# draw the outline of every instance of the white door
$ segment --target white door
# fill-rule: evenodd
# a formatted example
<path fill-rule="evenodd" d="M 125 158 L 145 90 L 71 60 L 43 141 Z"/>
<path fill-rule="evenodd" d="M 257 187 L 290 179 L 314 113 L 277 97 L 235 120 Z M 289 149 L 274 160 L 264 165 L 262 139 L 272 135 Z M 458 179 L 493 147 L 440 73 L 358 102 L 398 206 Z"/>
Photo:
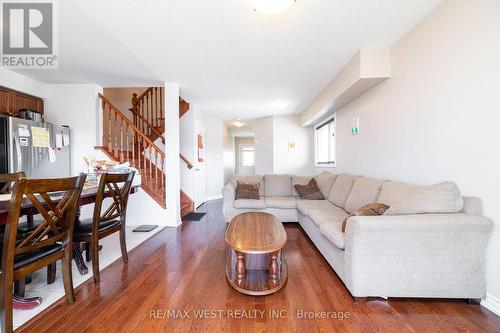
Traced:
<path fill-rule="evenodd" d="M 195 160 L 194 164 L 195 170 L 195 177 L 194 181 L 195 189 L 195 195 L 194 199 L 195 203 L 195 207 L 199 207 L 201 205 L 206 202 L 206 194 L 207 190 L 206 177 L 206 130 L 204 125 L 198 122 L 195 122 Z"/>
<path fill-rule="evenodd" d="M 254 175 L 255 171 L 255 149 L 254 145 L 246 144 L 241 144 L 239 148 L 239 175 Z"/>

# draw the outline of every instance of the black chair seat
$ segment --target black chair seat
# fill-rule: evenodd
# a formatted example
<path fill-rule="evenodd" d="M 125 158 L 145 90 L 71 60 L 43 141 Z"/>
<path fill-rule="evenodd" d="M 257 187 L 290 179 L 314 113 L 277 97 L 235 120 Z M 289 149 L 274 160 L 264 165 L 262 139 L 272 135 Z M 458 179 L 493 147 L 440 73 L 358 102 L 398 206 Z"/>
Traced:
<path fill-rule="evenodd" d="M 90 218 L 86 219 L 84 219 L 78 220 L 75 226 L 74 232 L 73 233 L 74 237 L 85 236 L 90 236 L 92 233 L 92 226 L 93 220 Z M 105 221 L 100 223 L 99 227 L 99 231 L 102 232 L 114 227 L 120 225 L 120 220 L 111 220 L 109 221 Z"/>
<path fill-rule="evenodd" d="M 33 251 L 28 252 L 17 255 L 14 258 L 14 271 L 28 265 L 55 253 L 62 250 L 62 245 L 58 244 L 54 244 L 49 246 Z M 0 243 L 0 257 L 3 250 L 3 244 Z"/>
<path fill-rule="evenodd" d="M 17 229 L 18 238 L 24 238 L 29 234 L 35 230 L 39 225 L 45 221 L 42 219 L 36 219 L 31 222 L 26 221 L 18 223 L 18 231 Z"/>

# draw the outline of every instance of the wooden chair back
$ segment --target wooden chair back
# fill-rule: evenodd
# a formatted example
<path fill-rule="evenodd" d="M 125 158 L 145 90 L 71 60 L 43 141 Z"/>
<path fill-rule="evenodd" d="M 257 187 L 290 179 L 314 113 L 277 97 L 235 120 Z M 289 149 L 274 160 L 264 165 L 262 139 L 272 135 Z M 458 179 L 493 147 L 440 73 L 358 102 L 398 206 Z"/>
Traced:
<path fill-rule="evenodd" d="M 35 250 L 62 242 L 63 246 L 71 246 L 71 241 L 78 203 L 85 180 L 86 176 L 83 174 L 77 177 L 53 179 L 37 179 L 29 180 L 25 178 L 21 178 L 13 185 L 4 241 L 4 260 L 7 253 L 8 255 L 8 261 L 13 265 L 14 256 Z M 23 202 L 32 206 L 42 216 L 43 220 L 34 231 L 21 240 L 16 242 L 17 230 L 19 219 L 21 206 Z"/>
<path fill-rule="evenodd" d="M 93 218 L 93 234 L 99 230 L 99 224 L 108 221 L 116 219 L 120 219 L 122 223 L 125 221 L 126 211 L 129 197 L 135 172 L 133 172 L 120 174 L 106 173 L 101 176 L 95 202 Z M 110 205 L 103 213 L 103 202 L 105 198 L 111 198 L 112 200 Z"/>
<path fill-rule="evenodd" d="M 17 172 L 19 173 L 1 174 L 0 175 L 0 194 L 10 194 L 13 183 L 19 179 L 20 178 L 24 178 L 26 177 L 24 172 Z"/>

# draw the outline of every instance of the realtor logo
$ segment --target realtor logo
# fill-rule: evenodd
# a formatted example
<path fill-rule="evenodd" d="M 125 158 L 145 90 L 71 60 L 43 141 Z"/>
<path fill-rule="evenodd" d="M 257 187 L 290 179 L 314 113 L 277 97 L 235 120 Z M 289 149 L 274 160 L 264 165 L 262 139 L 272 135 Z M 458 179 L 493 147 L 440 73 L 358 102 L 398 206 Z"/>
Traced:
<path fill-rule="evenodd" d="M 2 35 L 2 44 L 1 65 L 5 67 L 20 69 L 44 69 L 57 68 L 57 62 L 55 32 L 55 4 L 53 0 L 48 0 L 37 2 L 25 2 L 9 0 L 1 1 Z"/>

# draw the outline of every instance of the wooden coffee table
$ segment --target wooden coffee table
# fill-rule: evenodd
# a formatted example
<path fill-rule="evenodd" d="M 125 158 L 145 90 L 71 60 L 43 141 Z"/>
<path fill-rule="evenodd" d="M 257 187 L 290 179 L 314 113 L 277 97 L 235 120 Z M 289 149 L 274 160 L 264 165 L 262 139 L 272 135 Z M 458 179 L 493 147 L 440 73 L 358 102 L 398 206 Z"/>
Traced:
<path fill-rule="evenodd" d="M 250 212 L 238 215 L 230 222 L 225 235 L 226 243 L 230 246 L 226 267 L 226 277 L 233 288 L 244 294 L 256 296 L 271 294 L 281 289 L 287 281 L 288 274 L 286 261 L 282 250 L 288 240 L 282 223 L 271 214 L 259 212 Z"/>

